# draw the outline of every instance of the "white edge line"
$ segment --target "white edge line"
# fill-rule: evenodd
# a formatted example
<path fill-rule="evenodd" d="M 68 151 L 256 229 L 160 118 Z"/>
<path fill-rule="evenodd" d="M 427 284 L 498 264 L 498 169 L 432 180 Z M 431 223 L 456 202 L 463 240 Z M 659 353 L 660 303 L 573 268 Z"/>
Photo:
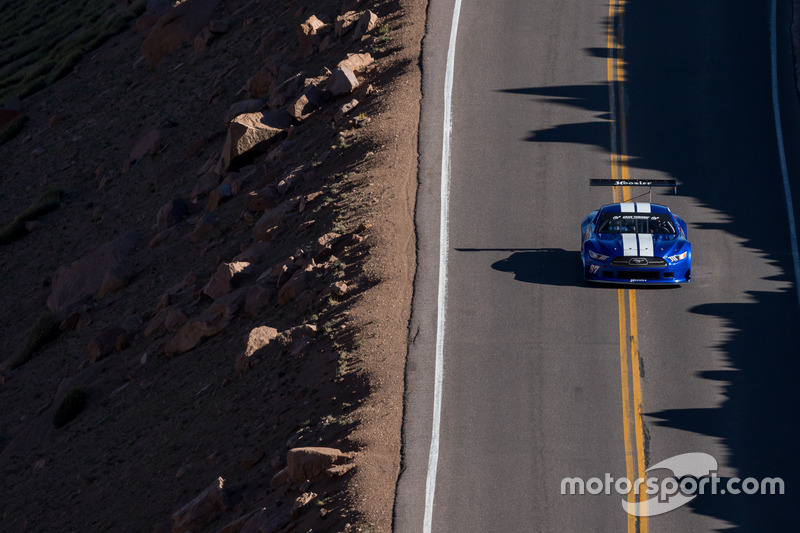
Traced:
<path fill-rule="evenodd" d="M 779 102 L 778 89 L 777 58 L 777 27 L 776 0 L 771 1 L 770 32 L 772 96 L 774 117 L 782 178 L 786 203 L 795 277 L 795 286 L 798 297 L 798 304 L 800 304 L 800 253 L 798 249 L 798 243 L 791 190 L 786 159 Z"/>
<path fill-rule="evenodd" d="M 461 5 L 461 0 L 456 0 L 452 18 L 445 75 L 442 153 L 440 213 L 439 277 L 438 284 L 437 317 L 434 393 L 432 426 L 426 485 L 425 507 L 423 525 L 423 533 L 432 532 L 432 517 L 438 465 L 443 376 L 444 338 L 446 315 L 447 275 L 447 257 L 449 245 L 448 221 L 450 173 L 450 143 L 452 112 L 452 96 L 455 56 L 455 49 Z"/>

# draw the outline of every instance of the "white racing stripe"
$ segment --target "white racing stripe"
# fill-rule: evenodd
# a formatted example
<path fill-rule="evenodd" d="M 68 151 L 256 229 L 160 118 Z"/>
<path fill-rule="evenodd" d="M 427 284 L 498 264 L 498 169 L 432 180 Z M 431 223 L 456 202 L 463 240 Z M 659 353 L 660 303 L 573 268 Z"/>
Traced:
<path fill-rule="evenodd" d="M 623 249 L 623 255 L 632 255 L 634 256 L 639 255 L 638 250 L 637 238 L 636 234 L 630 233 L 622 233 Z"/>
<path fill-rule="evenodd" d="M 636 212 L 639 213 L 651 213 L 651 204 L 649 203 L 636 203 Z"/>
<path fill-rule="evenodd" d="M 653 236 L 650 234 L 637 234 L 638 239 L 639 243 L 639 255 L 644 256 L 653 256 L 654 254 Z"/>
<path fill-rule="evenodd" d="M 620 204 L 621 212 L 626 213 L 634 213 L 635 211 L 635 204 L 633 203 L 622 203 Z"/>

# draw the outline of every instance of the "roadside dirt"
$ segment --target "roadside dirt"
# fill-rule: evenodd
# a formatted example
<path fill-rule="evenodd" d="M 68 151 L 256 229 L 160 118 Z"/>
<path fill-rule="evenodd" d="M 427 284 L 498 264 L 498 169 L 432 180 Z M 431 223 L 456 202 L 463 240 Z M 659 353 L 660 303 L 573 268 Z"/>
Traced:
<path fill-rule="evenodd" d="M 248 2 L 240 0 L 219 7 L 213 18 L 231 21 L 230 29 L 198 54 L 186 43 L 151 71 L 139 57 L 144 33 L 125 32 L 85 58 L 70 76 L 20 103 L 29 120 L 21 134 L 0 148 L 0 224 L 5 225 L 47 190 L 63 190 L 61 207 L 31 222 L 24 237 L 0 247 L 3 294 L 0 306 L 0 465 L 5 487 L 0 498 L 0 530 L 9 531 L 177 531 L 172 516 L 220 478 L 225 480 L 226 505 L 191 531 L 240 531 L 254 512 L 283 517 L 301 495 L 314 494 L 312 501 L 278 531 L 390 531 L 396 479 L 399 471 L 403 383 L 416 244 L 413 227 L 420 90 L 419 56 L 427 3 L 423 0 L 343 2 L 378 14 L 378 25 L 359 41 L 342 37 L 309 58 L 297 57 L 297 27 L 312 14 L 331 24 L 342 10 L 342 1 Z M 355 52 L 371 52 L 376 62 L 359 74 L 358 106 L 346 116 L 337 112 L 351 96 L 334 99 L 291 129 L 283 152 L 261 155 L 238 171 L 240 191 L 210 207 L 208 194 L 198 195 L 188 214 L 153 247 L 158 211 L 175 198 L 190 199 L 204 167 L 218 158 L 226 135 L 224 117 L 233 103 L 248 98 L 241 88 L 265 63 L 279 61 L 311 78 Z M 253 226 L 262 214 L 246 207 L 247 194 L 279 181 L 303 164 L 303 179 L 285 196 L 301 198 L 304 209 L 288 213 L 266 251 L 252 261 L 256 269 L 232 287 L 251 291 L 259 276 L 294 257 L 293 267 L 318 266 L 302 297 L 279 303 L 269 279 L 263 285 L 272 297 L 256 314 L 235 309 L 229 325 L 188 352 L 168 357 L 164 348 L 176 333 L 161 327 L 149 336 L 143 334 L 165 301 L 192 320 L 215 302 L 202 292 L 218 266 L 254 246 Z M 132 258 L 133 272 L 116 292 L 86 300 L 77 309 L 81 327 L 69 327 L 18 367 L 7 364 L 46 308 L 56 272 L 130 230 L 143 236 Z M 342 476 L 273 486 L 270 480 L 286 466 L 287 449 L 319 445 L 354 453 L 354 468 Z M 253 328 L 267 325 L 283 332 L 304 324 L 316 327 L 317 335 L 301 348 L 260 352 L 246 372 L 234 369 Z M 56 429 L 52 419 L 68 393 L 78 388 L 88 393 L 85 407 L 74 420 Z M 130 164 L 131 150 L 145 135 L 166 123 L 168 135 L 159 150 Z M 90 358 L 90 344 L 109 329 L 124 325 L 132 331 L 107 354 Z M 318 254 L 317 240 L 332 231 L 344 236 L 333 260 Z M 325 292 L 336 282 L 345 282 L 346 292 Z"/>

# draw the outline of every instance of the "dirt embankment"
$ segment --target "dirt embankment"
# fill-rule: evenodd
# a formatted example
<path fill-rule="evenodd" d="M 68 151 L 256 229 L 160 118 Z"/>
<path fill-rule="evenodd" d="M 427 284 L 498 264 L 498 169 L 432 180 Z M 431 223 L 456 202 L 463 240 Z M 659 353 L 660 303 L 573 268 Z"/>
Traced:
<path fill-rule="evenodd" d="M 419 58 L 426 6 L 424 0 L 374 1 L 206 2 L 208 16 L 199 20 L 184 13 L 146 13 L 134 29 L 111 40 L 57 84 L 20 102 L 28 121 L 16 137 L 0 147 L 0 225 L 16 228 L 0 247 L 4 294 L 0 306 L 0 468 L 6 489 L 0 505 L 0 529 L 7 531 L 388 531 L 398 469 L 407 326 L 415 261 L 413 222 L 420 85 Z"/>

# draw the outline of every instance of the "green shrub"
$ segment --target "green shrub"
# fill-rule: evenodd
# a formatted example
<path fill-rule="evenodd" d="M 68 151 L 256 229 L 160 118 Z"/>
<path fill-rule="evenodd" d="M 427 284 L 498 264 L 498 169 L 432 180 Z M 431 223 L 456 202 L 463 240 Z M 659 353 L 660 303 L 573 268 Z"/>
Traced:
<path fill-rule="evenodd" d="M 60 428 L 76 418 L 82 412 L 86 406 L 88 398 L 88 391 L 84 388 L 78 387 L 70 390 L 55 412 L 53 419 L 53 423 L 56 428 Z"/>

